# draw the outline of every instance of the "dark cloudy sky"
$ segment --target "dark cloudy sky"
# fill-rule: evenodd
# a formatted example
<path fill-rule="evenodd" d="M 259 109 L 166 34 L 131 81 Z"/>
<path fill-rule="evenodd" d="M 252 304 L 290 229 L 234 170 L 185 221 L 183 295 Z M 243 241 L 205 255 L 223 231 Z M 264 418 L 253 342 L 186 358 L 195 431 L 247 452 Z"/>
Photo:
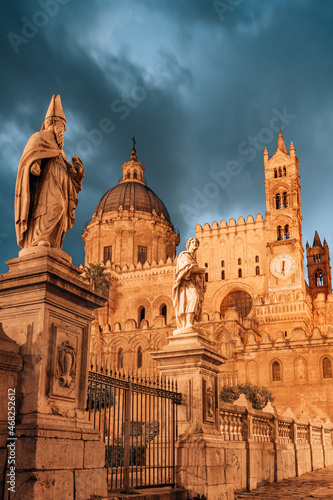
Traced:
<path fill-rule="evenodd" d="M 312 243 L 315 228 L 333 250 L 332 219 L 333 157 L 333 2 L 325 0 L 39 0 L 14 0 L 3 5 L 0 20 L 1 31 L 0 182 L 0 273 L 8 270 L 4 262 L 18 255 L 14 226 L 13 202 L 17 166 L 23 149 L 30 135 L 40 129 L 52 94 L 60 93 L 67 120 L 64 150 L 68 157 L 76 153 L 83 158 L 86 175 L 76 214 L 77 223 L 66 235 L 64 248 L 78 266 L 84 259 L 81 232 L 103 194 L 120 180 L 122 164 L 130 158 L 131 136 L 136 135 L 138 159 L 145 165 L 147 183 L 166 204 L 175 227 L 181 231 L 181 250 L 187 238 L 194 235 L 196 224 L 265 213 L 264 178 L 262 152 L 266 144 L 271 156 L 275 150 L 277 138 L 276 121 L 280 118 L 287 149 L 294 142 L 300 162 L 304 247 L 307 240 Z"/>

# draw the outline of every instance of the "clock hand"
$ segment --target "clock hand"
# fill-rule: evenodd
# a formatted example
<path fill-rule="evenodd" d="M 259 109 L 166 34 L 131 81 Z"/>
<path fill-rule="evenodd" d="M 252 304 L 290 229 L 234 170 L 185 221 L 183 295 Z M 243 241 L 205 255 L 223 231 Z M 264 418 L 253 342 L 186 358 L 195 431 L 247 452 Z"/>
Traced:
<path fill-rule="evenodd" d="M 282 262 L 281 275 L 284 275 L 285 273 L 285 261 L 283 260 Z"/>

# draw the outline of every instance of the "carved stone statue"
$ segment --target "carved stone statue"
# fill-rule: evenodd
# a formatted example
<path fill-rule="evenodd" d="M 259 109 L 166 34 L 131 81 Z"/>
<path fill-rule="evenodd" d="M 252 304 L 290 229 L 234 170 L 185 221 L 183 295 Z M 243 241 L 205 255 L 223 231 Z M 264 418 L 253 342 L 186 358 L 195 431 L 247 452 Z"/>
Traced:
<path fill-rule="evenodd" d="M 78 203 L 77 193 L 82 189 L 82 180 L 84 176 L 84 171 L 81 159 L 75 155 L 70 164 L 63 150 L 64 136 L 66 120 L 61 103 L 60 95 L 53 95 L 40 132 L 33 134 L 26 145 L 19 164 L 16 184 L 15 199 L 15 225 L 18 245 L 22 248 L 27 248 L 39 245 L 61 249 L 63 244 L 65 234 L 73 225 L 75 221 L 74 213 Z"/>
<path fill-rule="evenodd" d="M 199 241 L 195 238 L 190 238 L 186 244 L 186 251 L 180 253 L 177 260 L 175 280 L 172 292 L 173 302 L 175 309 L 177 325 L 178 329 L 185 328 L 189 328 L 193 327 L 194 321 L 199 321 L 201 317 L 204 294 L 205 289 L 204 284 L 204 274 L 207 269 L 199 267 L 195 257 L 195 253 L 199 246 Z"/>

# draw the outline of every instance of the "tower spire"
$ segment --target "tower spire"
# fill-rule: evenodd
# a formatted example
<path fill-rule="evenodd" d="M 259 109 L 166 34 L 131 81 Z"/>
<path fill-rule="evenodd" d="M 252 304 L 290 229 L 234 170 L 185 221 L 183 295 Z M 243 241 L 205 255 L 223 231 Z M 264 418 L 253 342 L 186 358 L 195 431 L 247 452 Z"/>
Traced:
<path fill-rule="evenodd" d="M 318 246 L 318 247 L 322 247 L 321 241 L 317 231 L 316 229 L 313 243 L 313 247 Z"/>
<path fill-rule="evenodd" d="M 283 136 L 281 130 L 281 124 L 279 121 L 279 133 L 277 145 L 276 152 L 279 150 L 286 154 L 288 154 L 287 151 L 284 141 Z"/>

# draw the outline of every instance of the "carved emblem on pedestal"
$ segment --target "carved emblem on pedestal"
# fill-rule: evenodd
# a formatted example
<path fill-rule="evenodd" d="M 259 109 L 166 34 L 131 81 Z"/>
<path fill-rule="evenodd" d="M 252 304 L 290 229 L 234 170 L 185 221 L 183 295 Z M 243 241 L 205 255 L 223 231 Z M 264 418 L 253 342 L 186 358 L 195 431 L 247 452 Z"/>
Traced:
<path fill-rule="evenodd" d="M 68 341 L 64 341 L 57 349 L 56 378 L 60 379 L 59 380 L 59 385 L 62 387 L 70 388 L 75 381 L 76 375 L 76 362 L 77 352 L 73 346 Z"/>

